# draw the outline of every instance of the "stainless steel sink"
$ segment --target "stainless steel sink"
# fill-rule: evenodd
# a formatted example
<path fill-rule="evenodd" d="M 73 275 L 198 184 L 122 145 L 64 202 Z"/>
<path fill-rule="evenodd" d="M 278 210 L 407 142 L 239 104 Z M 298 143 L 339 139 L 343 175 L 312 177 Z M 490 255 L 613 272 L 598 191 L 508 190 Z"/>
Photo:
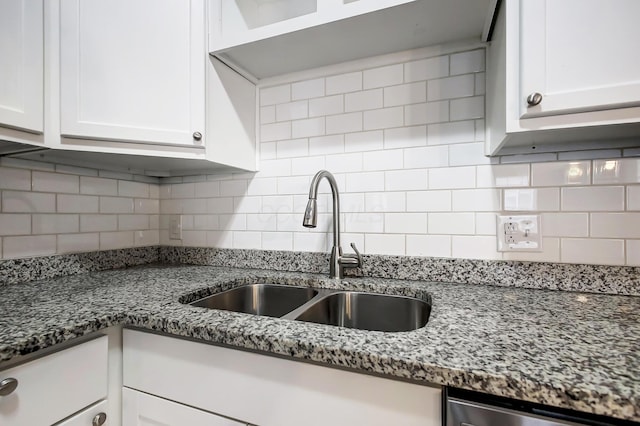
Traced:
<path fill-rule="evenodd" d="M 294 319 L 297 320 L 366 330 L 392 332 L 409 331 L 423 327 L 428 322 L 431 306 L 427 303 L 418 299 L 408 297 L 356 292 L 336 292 L 322 298 L 311 305 Z"/>
<path fill-rule="evenodd" d="M 250 284 L 209 296 L 191 303 L 194 306 L 260 315 L 274 317 L 281 317 L 306 303 L 319 293 L 310 287 L 299 287 L 271 284 Z"/>

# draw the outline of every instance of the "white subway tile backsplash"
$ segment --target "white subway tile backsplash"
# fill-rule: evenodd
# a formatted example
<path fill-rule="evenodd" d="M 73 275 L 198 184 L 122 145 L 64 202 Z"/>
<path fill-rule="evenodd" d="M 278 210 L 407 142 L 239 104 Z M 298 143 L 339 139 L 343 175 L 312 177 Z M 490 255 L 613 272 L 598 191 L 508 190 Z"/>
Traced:
<path fill-rule="evenodd" d="M 322 233 L 300 232 L 295 232 L 293 235 L 293 251 L 318 252 L 325 252 L 330 250 L 331 246 L 328 240 L 327 234 Z"/>
<path fill-rule="evenodd" d="M 413 256 L 444 257 L 451 257 L 451 237 L 446 235 L 406 235 L 406 255 Z"/>
<path fill-rule="evenodd" d="M 272 105 L 268 106 L 260 107 L 259 114 L 260 114 L 259 119 L 260 117 L 260 124 L 267 124 L 274 123 L 276 120 L 276 109 L 275 105 Z"/>
<path fill-rule="evenodd" d="M 160 210 L 159 204 L 159 200 L 153 199 L 134 199 L 134 207 L 135 213 L 152 214 L 158 214 Z"/>
<path fill-rule="evenodd" d="M 384 88 L 384 107 L 388 107 L 413 104 L 426 102 L 426 82 L 417 82 L 415 83 L 411 83 L 388 87 Z"/>
<path fill-rule="evenodd" d="M 298 101 L 277 105 L 276 108 L 276 121 L 287 121 L 305 118 L 309 117 L 308 116 L 308 101 Z"/>
<path fill-rule="evenodd" d="M 263 214 L 246 214 L 246 225 L 248 231 L 277 231 L 277 214 Z"/>
<path fill-rule="evenodd" d="M 291 139 L 292 135 L 292 127 L 291 122 L 283 122 L 279 123 L 261 125 L 260 132 L 260 140 L 264 142 L 282 140 L 287 139 Z"/>
<path fill-rule="evenodd" d="M 289 232 L 262 232 L 262 249 L 267 250 L 293 250 L 293 234 Z"/>
<path fill-rule="evenodd" d="M 134 247 L 154 246 L 159 244 L 159 236 L 158 232 L 146 230 L 140 230 L 134 232 Z"/>
<path fill-rule="evenodd" d="M 56 194 L 26 192 L 20 191 L 2 191 L 2 211 L 9 213 L 41 213 L 56 212 Z"/>
<path fill-rule="evenodd" d="M 475 167 L 450 167 L 448 168 L 443 168 L 429 169 L 429 189 L 454 189 L 475 188 L 476 172 Z"/>
<path fill-rule="evenodd" d="M 640 158 L 630 158 L 626 159 L 602 160 L 595 160 L 593 170 L 593 184 L 611 184 L 634 183 L 640 183 Z"/>
<path fill-rule="evenodd" d="M 407 193 L 407 211 L 441 212 L 442 211 L 451 211 L 452 207 L 452 198 L 451 191 L 445 190 L 439 190 L 437 191 L 413 191 Z"/>
<path fill-rule="evenodd" d="M 385 172 L 385 190 L 388 191 L 417 190 L 424 190 L 428 188 L 428 170 L 409 170 L 391 171 Z"/>
<path fill-rule="evenodd" d="M 375 151 L 363 153 L 363 168 L 365 171 L 386 170 L 394 170 L 403 168 L 403 150 L 397 150 Z"/>
<path fill-rule="evenodd" d="M 362 72 L 353 72 L 351 73 L 343 74 L 332 76 L 326 78 L 326 94 L 329 95 L 352 92 L 362 90 L 363 86 L 362 81 Z"/>
<path fill-rule="evenodd" d="M 2 249 L 3 257 L 8 259 L 13 258 L 23 258 L 37 256 L 53 255 L 56 251 L 56 235 L 38 235 L 36 236 L 10 236 L 2 238 L 3 250 Z"/>
<path fill-rule="evenodd" d="M 482 118 L 484 118 L 484 96 L 476 96 L 473 97 L 450 100 L 450 108 L 451 120 L 455 121 Z"/>
<path fill-rule="evenodd" d="M 640 238 L 640 213 L 591 213 L 590 228 L 590 236 L 596 238 Z"/>
<path fill-rule="evenodd" d="M 475 213 L 428 213 L 428 234 L 434 234 L 457 235 L 473 235 L 475 232 Z"/>
<path fill-rule="evenodd" d="M 316 156 L 314 157 L 304 157 L 296 158 L 292 159 L 291 164 L 291 175 L 295 176 L 298 175 L 309 175 L 320 170 L 325 168 L 325 156 Z M 260 193 L 264 194 L 275 193 L 275 190 L 266 190 Z"/>
<path fill-rule="evenodd" d="M 234 203 L 234 213 L 258 213 L 262 212 L 262 197 L 258 196 L 248 196 L 244 197 L 239 197 L 235 198 Z"/>
<path fill-rule="evenodd" d="M 473 75 L 470 74 L 453 77 L 449 77 L 427 81 L 427 101 L 433 101 L 465 97 L 474 95 L 475 80 Z"/>
<path fill-rule="evenodd" d="M 327 134 L 332 134 L 356 132 L 362 131 L 363 127 L 363 117 L 362 112 L 353 112 L 351 113 L 340 114 L 326 117 L 326 130 Z"/>
<path fill-rule="evenodd" d="M 260 105 L 265 106 L 284 103 L 291 101 L 291 86 L 288 84 L 279 86 L 260 89 Z"/>
<path fill-rule="evenodd" d="M 149 198 L 149 184 L 145 183 L 137 182 L 126 181 L 120 180 L 118 183 L 118 195 L 126 197 L 132 197 Z"/>
<path fill-rule="evenodd" d="M 404 122 L 404 111 L 403 107 L 393 107 L 391 108 L 387 108 L 375 110 L 367 111 L 364 112 L 364 130 L 375 130 L 403 126 Z"/>
<path fill-rule="evenodd" d="M 443 167 L 447 166 L 449 163 L 449 154 L 448 147 L 444 146 L 434 146 L 428 147 L 408 148 L 404 150 L 404 167 L 408 169 L 422 168 Z"/>
<path fill-rule="evenodd" d="M 36 171 L 32 171 L 32 191 L 45 192 L 72 193 L 79 193 L 79 177 L 74 175 L 44 172 Z"/>
<path fill-rule="evenodd" d="M 475 213 L 475 231 L 476 235 L 491 235 L 495 236 L 497 231 L 496 226 L 496 220 L 497 214 L 493 212 L 487 212 L 483 213 Z"/>
<path fill-rule="evenodd" d="M 402 148 L 411 147 L 426 146 L 427 140 L 427 130 L 426 126 L 413 126 L 411 127 L 402 127 L 384 130 L 384 148 L 387 149 Z"/>
<path fill-rule="evenodd" d="M 259 144 L 260 159 L 262 160 L 266 160 L 275 159 L 277 156 L 276 146 L 276 142 L 272 142 L 268 143 L 267 142 L 263 142 Z"/>
<path fill-rule="evenodd" d="M 438 101 L 434 102 L 431 102 L 408 105 L 404 107 L 405 121 L 405 125 L 409 126 L 413 125 L 426 124 L 445 122 L 449 120 L 449 101 Z"/>
<path fill-rule="evenodd" d="M 291 86 L 291 92 L 292 100 L 315 98 L 320 97 L 325 95 L 325 79 L 323 78 L 316 79 L 310 80 L 294 83 Z"/>
<path fill-rule="evenodd" d="M 493 189 L 473 189 L 469 190 L 456 190 L 452 191 L 452 205 L 453 211 L 465 211 L 469 212 L 478 211 L 499 211 L 501 208 L 501 191 Z"/>
<path fill-rule="evenodd" d="M 107 250 L 120 249 L 134 246 L 134 237 L 133 232 L 127 231 L 120 231 L 116 232 L 100 232 L 100 250 Z"/>
<path fill-rule="evenodd" d="M 384 172 L 369 172 L 367 173 L 360 173 L 348 174 L 346 177 L 346 192 L 370 192 L 383 191 L 385 187 L 385 177 Z"/>
<path fill-rule="evenodd" d="M 333 173 L 344 173 L 359 172 L 363 170 L 363 153 L 345 153 L 341 154 L 327 155 L 325 160 L 326 168 Z"/>
<path fill-rule="evenodd" d="M 607 264 L 610 265 L 623 265 L 625 262 L 625 245 L 624 240 L 585 238 L 563 238 L 561 241 L 561 261 L 567 263 Z"/>
<path fill-rule="evenodd" d="M 640 211 L 640 185 L 633 185 L 627 187 L 627 210 L 632 211 Z"/>
<path fill-rule="evenodd" d="M 374 89 L 372 90 L 367 90 L 344 95 L 345 112 L 350 112 L 368 110 L 382 108 L 383 106 L 383 89 Z"/>
<path fill-rule="evenodd" d="M 384 228 L 385 233 L 418 234 L 423 234 L 427 233 L 427 213 L 385 213 L 384 218 L 385 223 Z"/>
<path fill-rule="evenodd" d="M 479 49 L 471 51 L 453 54 L 450 57 L 450 74 L 454 75 L 472 73 L 484 71 L 485 67 L 485 49 Z"/>
<path fill-rule="evenodd" d="M 518 189 L 504 189 L 504 210 L 511 211 L 556 211 L 560 210 L 560 188 L 520 188 Z"/>
<path fill-rule="evenodd" d="M 428 145 L 453 144 L 458 143 L 471 142 L 475 141 L 475 123 L 472 121 L 462 121 L 458 122 L 430 124 L 428 127 L 427 138 Z"/>
<path fill-rule="evenodd" d="M 177 184 L 173 184 L 169 186 L 169 197 L 173 199 L 178 199 L 195 198 L 195 183 L 179 183 Z"/>
<path fill-rule="evenodd" d="M 589 237 L 589 213 L 543 213 L 541 227 L 543 236 L 558 237 Z"/>
<path fill-rule="evenodd" d="M 291 132 L 292 138 L 302 138 L 309 137 L 320 136 L 325 134 L 325 117 L 318 117 L 317 118 L 313 118 L 295 121 L 291 122 L 292 130 Z"/>
<path fill-rule="evenodd" d="M 100 213 L 134 213 L 134 200 L 127 197 L 99 197 L 99 209 Z M 95 204 L 91 209 L 82 210 L 81 207 L 87 201 L 79 199 L 75 200 L 76 207 L 69 207 L 71 212 L 89 213 L 94 212 L 98 212 L 98 197 L 92 197 Z M 60 205 L 60 195 L 58 198 L 58 202 Z"/>
<path fill-rule="evenodd" d="M 31 234 L 31 215 L 27 214 L 0 214 L 0 236 L 17 235 L 26 235 Z"/>
<path fill-rule="evenodd" d="M 497 246 L 495 237 L 491 236 L 454 236 L 452 238 L 452 257 L 457 258 L 486 259 L 501 259 L 503 254 L 497 251 Z"/>
<path fill-rule="evenodd" d="M 449 166 L 456 166 L 477 165 L 490 163 L 492 159 L 484 156 L 484 150 L 485 146 L 484 142 L 476 142 L 472 143 L 465 143 L 450 145 L 449 148 Z"/>
<path fill-rule="evenodd" d="M 561 208 L 565 211 L 619 211 L 624 210 L 624 187 L 620 186 L 604 186 L 602 187 L 566 187 L 561 189 Z"/>
<path fill-rule="evenodd" d="M 210 247 L 225 248 L 233 248 L 233 240 L 231 231 L 208 231 L 206 234 L 206 245 Z M 264 239 L 263 241 L 263 247 L 264 245 Z M 202 234 L 201 232 L 197 234 Z"/>
<path fill-rule="evenodd" d="M 93 232 L 114 231 L 118 231 L 118 216 L 113 214 L 84 214 L 80 216 L 80 232 Z"/>
<path fill-rule="evenodd" d="M 406 82 L 427 80 L 444 77 L 449 75 L 449 56 L 440 56 L 409 62 L 404 64 L 404 78 Z"/>
<path fill-rule="evenodd" d="M 514 164 L 512 165 L 483 165 L 477 167 L 477 187 L 514 187 L 529 186 L 529 164 Z"/>
<path fill-rule="evenodd" d="M 219 215 L 219 227 L 221 230 L 242 231 L 246 230 L 246 214 L 230 214 L 228 215 Z"/>
<path fill-rule="evenodd" d="M 301 194 L 308 193 L 309 189 L 310 176 L 297 176 L 295 177 L 288 177 L 278 178 L 278 194 Z"/>
<path fill-rule="evenodd" d="M 261 232 L 238 231 L 234 231 L 232 235 L 233 244 L 233 248 L 242 249 L 259 249 L 262 244 L 262 236 Z"/>
<path fill-rule="evenodd" d="M 58 234 L 75 233 L 79 232 L 79 216 L 74 214 L 34 214 L 32 217 L 32 234 Z M 0 226 L 1 230 L 4 226 Z"/>
<path fill-rule="evenodd" d="M 374 254 L 401 255 L 405 254 L 405 235 L 377 234 L 365 234 L 365 244 L 364 246 L 367 253 Z"/>
<path fill-rule="evenodd" d="M 146 230 L 150 229 L 149 222 L 149 215 L 133 214 L 126 214 L 122 215 L 118 215 L 118 230 L 122 231 L 131 230 Z"/>
<path fill-rule="evenodd" d="M 308 146 L 308 139 L 304 138 L 277 142 L 277 158 L 283 158 L 302 157 L 307 156 L 309 151 Z"/>
<path fill-rule="evenodd" d="M 531 165 L 532 182 L 532 186 L 557 186 L 580 185 L 589 185 L 591 178 L 591 161 L 581 161 L 579 162 L 564 162 L 542 163 L 536 163 Z"/>
<path fill-rule="evenodd" d="M 301 219 L 299 214 L 278 214 L 276 219 L 277 225 L 277 231 L 299 232 L 304 230 Z M 317 222 L 320 224 L 323 222 Z"/>
<path fill-rule="evenodd" d="M 369 193 L 365 194 L 365 198 L 364 209 L 361 211 L 374 212 L 404 212 L 406 209 L 406 194 L 403 192 L 381 192 L 379 193 Z"/>
<path fill-rule="evenodd" d="M 484 95 L 486 92 L 486 76 L 484 72 L 480 73 L 476 73 L 475 78 L 475 95 Z"/>
<path fill-rule="evenodd" d="M 556 238 L 547 237 L 542 239 L 542 252 L 507 252 L 503 253 L 503 259 L 506 260 L 532 261 L 537 262 L 560 262 L 561 258 L 560 251 L 560 246 L 561 238 Z"/>
<path fill-rule="evenodd" d="M 626 264 L 629 266 L 640 266 L 640 240 L 626 240 Z"/>
<path fill-rule="evenodd" d="M 220 195 L 220 181 L 206 181 L 204 182 L 200 182 L 194 183 L 194 198 L 206 198 L 218 196 Z M 258 181 L 262 181 L 259 178 Z"/>
<path fill-rule="evenodd" d="M 57 253 L 59 254 L 96 251 L 99 250 L 99 233 L 83 233 L 81 234 L 62 234 L 57 236 Z"/>
<path fill-rule="evenodd" d="M 336 95 L 314 99 L 309 100 L 308 109 L 308 113 L 309 117 L 313 117 L 330 115 L 339 114 L 344 112 L 344 97 L 341 95 Z"/>
<path fill-rule="evenodd" d="M 384 230 L 384 214 L 376 212 L 377 213 L 346 213 L 344 216 L 345 231 L 353 233 L 382 233 Z"/>
<path fill-rule="evenodd" d="M 0 166 L 0 189 L 5 189 L 22 190 L 27 191 L 31 190 L 31 171 L 22 169 L 3 167 Z"/>
<path fill-rule="evenodd" d="M 399 84 L 403 82 L 403 64 L 397 64 L 366 70 L 363 73 L 363 88 L 366 89 L 375 88 Z"/>
<path fill-rule="evenodd" d="M 384 135 L 383 131 L 379 130 L 377 131 L 373 131 L 354 133 L 350 133 L 345 135 L 344 147 L 346 152 L 357 152 L 379 150 L 383 149 L 383 145 Z"/>
<path fill-rule="evenodd" d="M 92 195 L 118 195 L 118 181 L 114 179 L 99 178 L 97 177 L 80 176 L 80 184 L 79 188 L 81 194 Z"/>

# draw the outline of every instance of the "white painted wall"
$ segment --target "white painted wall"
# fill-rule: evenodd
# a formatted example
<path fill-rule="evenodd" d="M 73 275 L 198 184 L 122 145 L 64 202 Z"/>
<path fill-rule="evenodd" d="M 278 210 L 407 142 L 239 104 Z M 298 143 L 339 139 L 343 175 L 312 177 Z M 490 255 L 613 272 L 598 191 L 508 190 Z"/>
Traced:
<path fill-rule="evenodd" d="M 324 75 L 315 70 L 309 72 L 310 80 L 298 74 L 293 80 L 260 89 L 260 173 L 193 177 L 166 181 L 160 188 L 161 244 L 174 245 L 307 251 L 328 251 L 330 244 L 329 194 L 319 201 L 323 213 L 316 231 L 301 227 L 311 177 L 322 168 L 335 174 L 341 193 L 343 244 L 355 241 L 364 253 L 485 259 L 505 259 L 622 265 L 640 265 L 640 158 L 599 159 L 605 151 L 502 158 L 503 164 L 482 155 L 484 140 L 484 49 L 380 65 L 380 59 L 359 62 L 360 67 L 337 75 L 330 68 Z M 544 253 L 497 253 L 495 215 L 502 211 L 537 211 L 543 215 Z M 168 240 L 169 214 L 184 214 L 184 240 Z M 587 160 L 539 162 L 573 157 Z"/>

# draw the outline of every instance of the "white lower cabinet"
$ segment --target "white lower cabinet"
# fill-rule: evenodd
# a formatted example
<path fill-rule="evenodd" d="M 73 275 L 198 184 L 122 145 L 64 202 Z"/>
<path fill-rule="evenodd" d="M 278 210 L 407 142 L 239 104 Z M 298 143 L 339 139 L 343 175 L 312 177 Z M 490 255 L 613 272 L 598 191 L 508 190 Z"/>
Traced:
<path fill-rule="evenodd" d="M 241 426 L 245 424 L 213 414 L 127 388 L 123 388 L 123 426 L 181 426 L 185 425 L 194 426 Z"/>
<path fill-rule="evenodd" d="M 52 425 L 107 397 L 108 367 L 108 339 L 106 335 L 92 340 L 5 370 L 0 371 L 0 381 L 3 385 L 4 392 L 0 399 L 0 425 L 25 426 Z M 91 422 L 87 423 L 61 423 L 67 426 L 84 424 L 91 425 Z"/>
<path fill-rule="evenodd" d="M 112 424 L 117 424 L 117 422 L 111 422 L 107 415 L 108 405 L 107 401 L 104 400 L 59 423 L 54 426 L 108 426 Z"/>
<path fill-rule="evenodd" d="M 184 410 L 183 404 L 244 422 L 263 426 L 314 425 L 370 425 L 441 426 L 441 388 L 426 386 L 362 374 L 264 355 L 131 330 L 123 330 L 123 385 L 128 388 L 177 402 L 177 410 Z M 142 421 L 142 410 L 131 415 L 125 389 L 125 426 L 151 424 L 153 420 Z M 167 420 L 173 407 L 165 404 L 167 412 Z M 160 424 L 174 424 L 164 419 Z"/>

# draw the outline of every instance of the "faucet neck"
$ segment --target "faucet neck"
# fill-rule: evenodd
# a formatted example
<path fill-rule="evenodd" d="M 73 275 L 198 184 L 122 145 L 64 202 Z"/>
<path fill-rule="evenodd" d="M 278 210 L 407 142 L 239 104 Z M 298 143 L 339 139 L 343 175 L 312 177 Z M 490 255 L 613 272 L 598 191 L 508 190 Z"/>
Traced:
<path fill-rule="evenodd" d="M 329 172 L 325 170 L 320 170 L 313 178 L 310 186 L 309 199 L 317 199 L 318 187 L 322 178 L 326 178 L 330 185 L 332 193 L 333 209 L 333 245 L 331 253 L 330 268 L 330 276 L 333 278 L 341 278 L 341 269 L 339 266 L 339 259 L 342 254 L 342 250 L 340 244 L 340 212 L 339 193 L 336 181 L 333 175 Z"/>

